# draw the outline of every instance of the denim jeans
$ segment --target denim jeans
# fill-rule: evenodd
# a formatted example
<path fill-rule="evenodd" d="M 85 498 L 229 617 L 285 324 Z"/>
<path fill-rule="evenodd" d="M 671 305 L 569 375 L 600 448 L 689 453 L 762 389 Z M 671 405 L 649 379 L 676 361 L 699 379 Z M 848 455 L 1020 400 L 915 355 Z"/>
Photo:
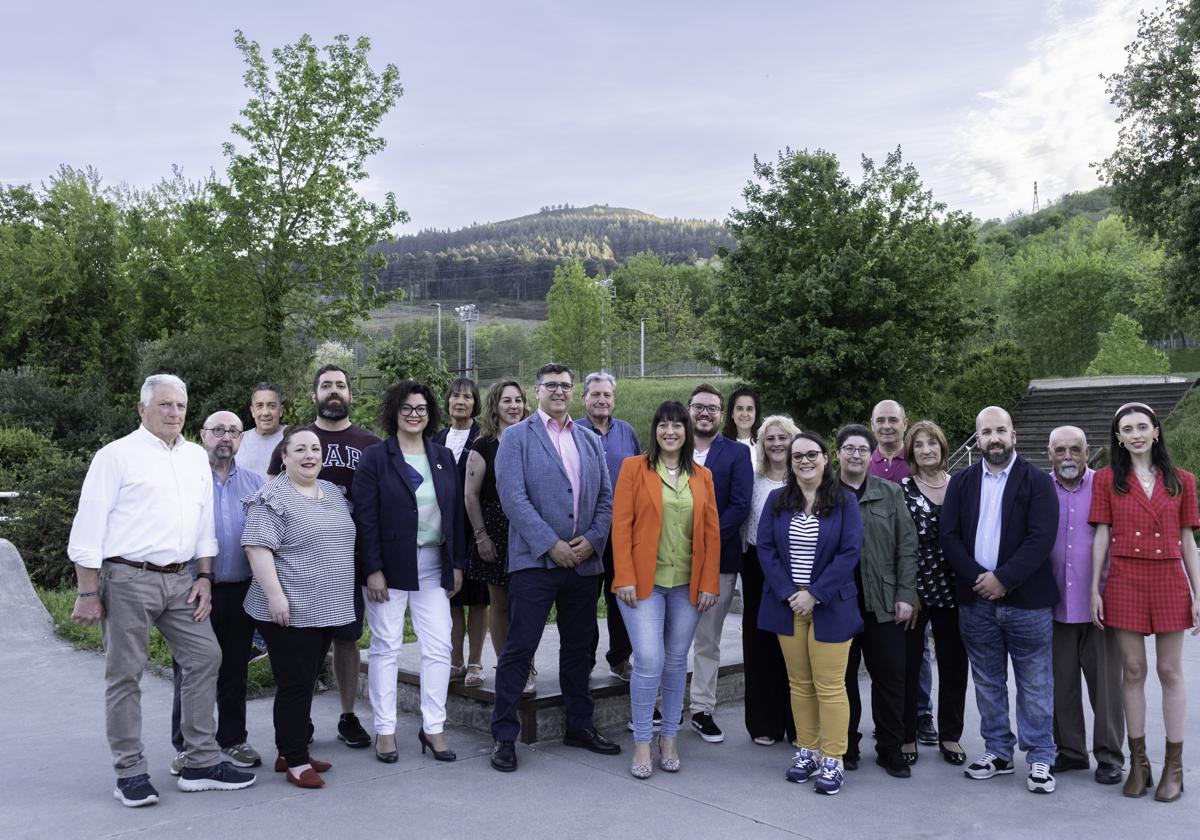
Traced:
<path fill-rule="evenodd" d="M 977 705 L 981 717 L 980 730 L 987 750 L 1003 760 L 1012 761 L 1016 742 L 1009 723 L 1008 661 L 1011 657 L 1017 692 L 1016 713 L 1020 749 L 1026 751 L 1028 762 L 1054 763 L 1056 755 L 1053 727 L 1052 609 L 1021 609 L 974 597 L 959 606 L 960 629 L 967 652 L 975 685 Z"/>
<path fill-rule="evenodd" d="M 670 588 L 655 586 L 648 598 L 636 602 L 635 608 L 618 602 L 633 647 L 633 667 L 630 687 L 631 711 L 635 743 L 649 743 L 652 739 L 652 717 L 656 699 L 661 689 L 662 707 L 662 736 L 673 737 L 678 731 L 687 674 L 688 653 L 700 615 L 696 606 L 691 603 L 688 584 Z"/>

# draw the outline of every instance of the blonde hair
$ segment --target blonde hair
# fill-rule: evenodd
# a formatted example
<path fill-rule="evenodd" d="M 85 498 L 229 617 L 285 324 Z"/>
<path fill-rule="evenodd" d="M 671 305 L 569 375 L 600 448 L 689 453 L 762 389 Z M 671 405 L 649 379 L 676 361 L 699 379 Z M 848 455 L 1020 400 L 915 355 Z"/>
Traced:
<path fill-rule="evenodd" d="M 758 476 L 766 475 L 768 460 L 765 450 L 764 439 L 769 427 L 774 426 L 780 427 L 788 436 L 790 442 L 801 430 L 789 415 L 779 415 L 771 415 L 763 418 L 758 430 L 758 438 L 755 444 L 757 466 L 755 471 Z"/>

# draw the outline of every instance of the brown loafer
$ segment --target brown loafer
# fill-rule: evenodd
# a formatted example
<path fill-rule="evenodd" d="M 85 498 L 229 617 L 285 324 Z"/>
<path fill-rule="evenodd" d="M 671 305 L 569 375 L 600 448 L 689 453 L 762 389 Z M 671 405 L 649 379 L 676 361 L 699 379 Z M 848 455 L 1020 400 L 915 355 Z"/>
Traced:
<path fill-rule="evenodd" d="M 290 767 L 286 773 L 287 781 L 296 786 L 309 789 L 314 789 L 323 787 L 325 783 L 318 773 L 311 766 L 303 771 L 299 776 L 295 775 Z"/>
<path fill-rule="evenodd" d="M 331 763 L 314 758 L 310 756 L 309 763 L 316 772 L 321 773 L 329 771 L 332 767 Z M 286 772 L 288 768 L 285 758 L 282 756 L 278 756 L 275 762 L 274 767 L 275 772 L 280 773 Z"/>

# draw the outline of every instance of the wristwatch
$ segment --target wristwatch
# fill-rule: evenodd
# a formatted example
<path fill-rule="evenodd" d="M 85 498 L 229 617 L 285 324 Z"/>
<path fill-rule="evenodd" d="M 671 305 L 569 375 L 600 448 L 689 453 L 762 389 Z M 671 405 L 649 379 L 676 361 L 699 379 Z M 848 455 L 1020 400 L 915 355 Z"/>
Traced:
<path fill-rule="evenodd" d="M 215 575 L 210 572 L 199 572 L 196 576 L 198 580 L 202 578 L 207 580 L 211 583 L 215 583 Z"/>

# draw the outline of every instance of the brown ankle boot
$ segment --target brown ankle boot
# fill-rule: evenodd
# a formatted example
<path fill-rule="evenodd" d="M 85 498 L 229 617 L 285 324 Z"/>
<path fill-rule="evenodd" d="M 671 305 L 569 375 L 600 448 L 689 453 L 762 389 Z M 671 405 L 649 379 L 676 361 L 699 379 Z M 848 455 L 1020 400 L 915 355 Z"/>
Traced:
<path fill-rule="evenodd" d="M 1128 740 L 1130 755 L 1130 769 L 1123 790 L 1124 795 L 1130 797 L 1142 797 L 1153 784 L 1152 774 L 1145 748 L 1145 736 L 1136 737 L 1130 736 Z"/>
<path fill-rule="evenodd" d="M 1155 793 L 1155 801 L 1171 802 L 1180 798 L 1183 791 L 1182 742 L 1172 742 L 1167 740 L 1164 763 L 1159 784 Z"/>

